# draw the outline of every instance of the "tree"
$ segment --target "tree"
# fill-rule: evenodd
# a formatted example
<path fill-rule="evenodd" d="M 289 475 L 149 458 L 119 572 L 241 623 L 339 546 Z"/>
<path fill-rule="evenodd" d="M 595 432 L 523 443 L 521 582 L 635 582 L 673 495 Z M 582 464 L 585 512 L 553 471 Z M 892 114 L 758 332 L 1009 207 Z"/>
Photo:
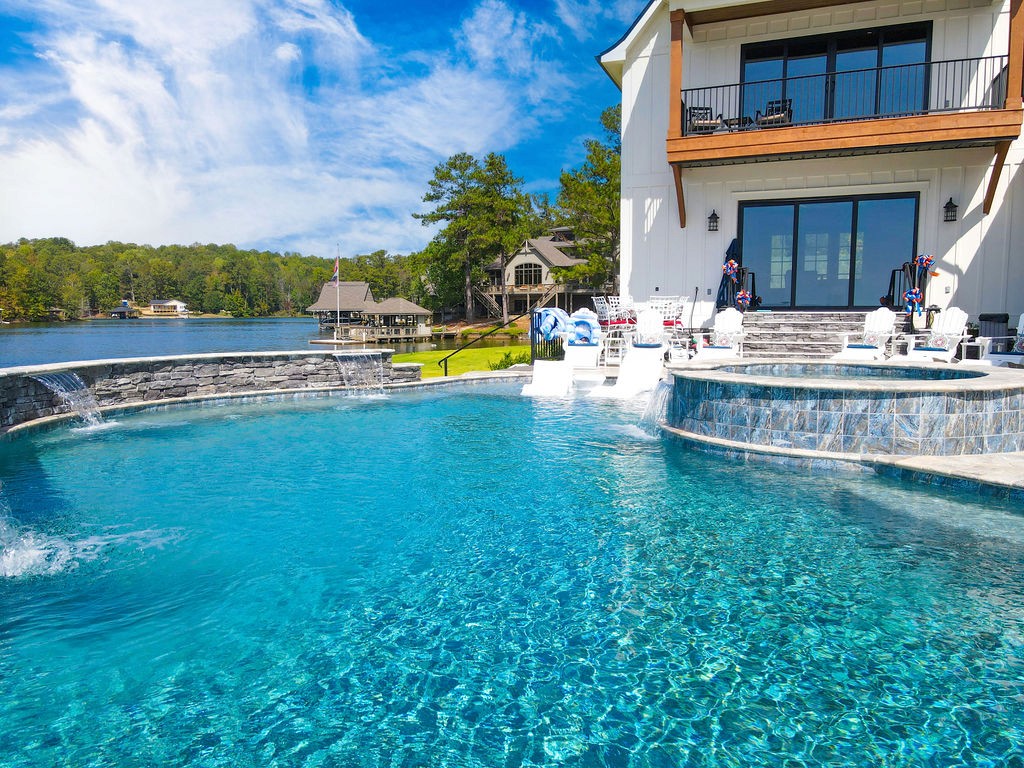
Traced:
<path fill-rule="evenodd" d="M 461 276 L 462 294 L 468 323 L 475 320 L 473 286 L 483 278 L 483 267 L 497 258 L 504 262 L 525 235 L 522 226 L 525 213 L 528 209 L 528 199 L 519 189 L 522 181 L 511 173 L 503 156 L 491 153 L 481 163 L 471 155 L 460 152 L 436 167 L 423 200 L 436 205 L 426 214 L 414 214 L 424 225 L 446 223 L 421 255 L 428 260 L 428 280 L 435 288 L 452 284 L 451 276 L 443 274 L 446 270 L 458 270 Z"/>
<path fill-rule="evenodd" d="M 618 260 L 620 236 L 621 124 L 621 107 L 617 105 L 604 110 L 600 118 L 605 131 L 605 142 L 592 139 L 585 142 L 587 157 L 580 168 L 561 173 L 558 203 L 565 224 L 573 228 L 577 242 L 577 253 L 587 260 L 587 264 L 559 270 L 557 278 L 577 280 L 593 287 L 598 287 L 615 278 L 618 272 Z"/>

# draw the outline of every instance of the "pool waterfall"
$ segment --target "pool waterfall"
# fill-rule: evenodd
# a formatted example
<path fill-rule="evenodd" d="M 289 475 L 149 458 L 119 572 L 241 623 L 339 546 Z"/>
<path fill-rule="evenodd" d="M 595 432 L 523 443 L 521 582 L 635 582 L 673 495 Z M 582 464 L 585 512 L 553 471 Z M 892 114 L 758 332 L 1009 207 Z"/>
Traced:
<path fill-rule="evenodd" d="M 62 371 L 36 374 L 31 377 L 57 396 L 59 400 L 70 408 L 72 412 L 88 426 L 93 427 L 100 425 L 102 421 L 97 400 L 80 376 L 75 371 Z"/>

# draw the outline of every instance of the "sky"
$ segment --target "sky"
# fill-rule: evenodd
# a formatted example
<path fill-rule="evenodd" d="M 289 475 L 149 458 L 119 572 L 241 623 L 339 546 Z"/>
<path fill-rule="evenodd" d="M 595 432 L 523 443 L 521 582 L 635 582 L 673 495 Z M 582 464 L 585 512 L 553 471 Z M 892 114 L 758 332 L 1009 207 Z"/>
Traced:
<path fill-rule="evenodd" d="M 617 41 L 646 4 L 646 0 L 228 0 L 0 0 L 0 243 L 59 235 L 84 246 L 113 240 L 143 244 L 234 243 L 240 247 L 344 258 L 381 249 L 404 254 L 423 248 L 433 233 L 415 219 L 435 166 L 458 152 L 503 154 L 528 191 L 556 196 L 560 172 L 584 161 L 584 139 L 602 137 L 599 113 L 620 100 L 619 91 L 593 58 Z"/>

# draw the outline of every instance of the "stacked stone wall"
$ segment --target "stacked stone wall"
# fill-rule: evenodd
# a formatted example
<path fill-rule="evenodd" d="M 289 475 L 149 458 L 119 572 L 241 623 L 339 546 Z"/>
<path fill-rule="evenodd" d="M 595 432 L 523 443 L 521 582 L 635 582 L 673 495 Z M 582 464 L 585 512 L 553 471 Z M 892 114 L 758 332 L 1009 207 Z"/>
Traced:
<path fill-rule="evenodd" d="M 200 398 L 277 391 L 319 390 L 342 389 L 346 384 L 334 353 L 305 353 L 279 353 L 209 354 L 171 358 L 152 358 L 76 363 L 0 370 L 0 433 L 25 422 L 69 412 L 69 408 L 59 397 L 32 376 L 62 371 L 78 374 L 101 408 L 184 398 Z M 393 364 L 389 349 L 378 352 L 338 354 L 366 361 L 367 366 L 382 365 L 384 385 L 420 380 L 419 365 Z"/>

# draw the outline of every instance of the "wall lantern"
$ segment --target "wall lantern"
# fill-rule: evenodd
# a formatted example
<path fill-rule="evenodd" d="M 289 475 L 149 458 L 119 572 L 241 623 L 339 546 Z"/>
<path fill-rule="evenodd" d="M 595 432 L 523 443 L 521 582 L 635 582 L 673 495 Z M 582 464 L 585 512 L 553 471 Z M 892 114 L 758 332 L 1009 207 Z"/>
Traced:
<path fill-rule="evenodd" d="M 710 232 L 715 232 L 719 230 L 719 220 L 720 218 L 714 209 L 708 217 L 707 222 L 707 230 Z"/>
<path fill-rule="evenodd" d="M 950 198 L 947 203 L 943 206 L 944 216 L 944 222 L 953 222 L 957 220 L 958 205 Z"/>

